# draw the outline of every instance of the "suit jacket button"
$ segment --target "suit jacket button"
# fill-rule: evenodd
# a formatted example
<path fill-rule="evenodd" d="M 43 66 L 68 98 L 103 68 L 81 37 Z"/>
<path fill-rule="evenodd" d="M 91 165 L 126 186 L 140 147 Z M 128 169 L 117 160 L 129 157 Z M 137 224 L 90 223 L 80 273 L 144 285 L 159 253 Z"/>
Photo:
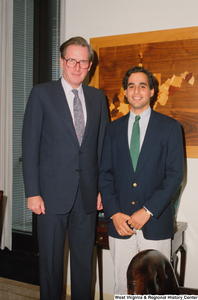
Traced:
<path fill-rule="evenodd" d="M 135 205 L 135 202 L 133 200 L 132 205 Z"/>
<path fill-rule="evenodd" d="M 137 183 L 133 183 L 133 186 L 136 187 L 137 187 Z"/>

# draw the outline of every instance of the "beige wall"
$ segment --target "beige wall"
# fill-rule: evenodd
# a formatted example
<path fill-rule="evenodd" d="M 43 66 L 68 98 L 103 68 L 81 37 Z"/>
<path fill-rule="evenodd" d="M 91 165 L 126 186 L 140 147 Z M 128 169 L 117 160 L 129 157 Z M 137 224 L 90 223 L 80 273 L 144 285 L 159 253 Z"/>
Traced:
<path fill-rule="evenodd" d="M 62 0 L 66 2 L 65 40 L 73 36 L 80 35 L 89 40 L 90 38 L 113 35 L 140 32 L 178 28 L 198 26 L 198 0 L 168 0 L 164 1 L 154 0 L 87 0 Z M 186 232 L 185 240 L 187 245 L 187 261 L 185 286 L 194 287 L 198 288 L 197 277 L 198 279 L 198 221 L 198 159 L 187 159 L 186 184 L 182 196 L 177 219 L 180 221 L 188 221 L 188 228 Z M 113 267 L 109 251 L 104 249 L 103 254 L 104 276 L 104 287 L 105 299 L 109 299 L 108 294 L 113 294 Z M 96 290 L 99 290 L 97 279 Z"/>

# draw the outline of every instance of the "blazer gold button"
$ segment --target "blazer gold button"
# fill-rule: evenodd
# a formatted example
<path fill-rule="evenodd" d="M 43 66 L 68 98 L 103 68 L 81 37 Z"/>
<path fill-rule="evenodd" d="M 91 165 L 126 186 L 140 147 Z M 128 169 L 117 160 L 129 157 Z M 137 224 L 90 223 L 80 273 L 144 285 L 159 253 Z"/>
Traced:
<path fill-rule="evenodd" d="M 133 186 L 136 187 L 137 187 L 137 183 L 133 183 Z"/>
<path fill-rule="evenodd" d="M 132 205 L 135 205 L 135 202 L 133 200 Z"/>

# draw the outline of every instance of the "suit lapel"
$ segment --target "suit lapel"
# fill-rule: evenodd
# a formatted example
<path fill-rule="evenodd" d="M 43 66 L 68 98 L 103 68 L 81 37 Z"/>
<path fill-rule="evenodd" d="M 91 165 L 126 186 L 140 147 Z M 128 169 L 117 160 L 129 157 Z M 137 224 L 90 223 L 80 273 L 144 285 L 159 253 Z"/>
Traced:
<path fill-rule="evenodd" d="M 144 140 L 139 157 L 137 166 L 136 173 L 134 174 L 138 175 L 141 171 L 152 153 L 152 150 L 157 140 L 163 124 L 157 116 L 156 112 L 152 110 L 151 113 L 150 119 L 148 125 Z"/>
<path fill-rule="evenodd" d="M 75 130 L 72 118 L 70 111 L 65 94 L 61 83 L 61 79 L 60 78 L 57 82 L 53 82 L 55 83 L 55 88 L 53 89 L 54 97 L 55 101 L 58 103 L 57 107 L 59 115 L 62 120 L 63 126 L 64 129 L 68 131 L 69 130 L 72 136 L 73 136 L 77 143 L 78 143 L 78 141 Z"/>
<path fill-rule="evenodd" d="M 132 173 L 134 174 L 130 153 L 128 141 L 128 126 L 129 114 L 128 114 L 122 118 L 122 121 L 117 131 L 117 138 L 120 149 L 121 154 L 122 152 L 123 158 L 123 164 L 125 161 L 126 165 L 126 169 L 128 169 L 131 175 Z"/>
<path fill-rule="evenodd" d="M 92 128 L 94 120 L 94 110 L 95 112 L 94 105 L 94 95 L 91 94 L 87 91 L 86 86 L 83 85 L 83 90 L 85 99 L 87 114 L 87 120 L 84 134 L 82 144 L 83 146 L 83 144 L 86 140 L 90 130 Z"/>

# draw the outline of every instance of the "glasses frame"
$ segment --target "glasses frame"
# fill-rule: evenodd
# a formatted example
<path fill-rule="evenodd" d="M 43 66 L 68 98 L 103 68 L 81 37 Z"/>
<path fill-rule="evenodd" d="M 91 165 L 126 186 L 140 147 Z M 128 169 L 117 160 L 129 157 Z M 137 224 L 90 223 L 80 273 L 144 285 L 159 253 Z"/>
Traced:
<path fill-rule="evenodd" d="M 78 66 L 82 69 L 89 69 L 90 63 L 90 61 L 86 60 L 83 61 L 89 62 L 88 63 L 88 67 L 85 68 L 81 67 L 81 61 L 83 60 L 78 61 L 77 60 L 72 58 L 66 59 L 64 57 L 64 59 L 66 62 L 67 67 L 69 68 L 75 68 L 78 63 L 80 65 Z M 72 67 L 67 65 L 69 64 L 67 62 L 72 59 L 74 62 L 75 60 L 75 65 Z"/>

